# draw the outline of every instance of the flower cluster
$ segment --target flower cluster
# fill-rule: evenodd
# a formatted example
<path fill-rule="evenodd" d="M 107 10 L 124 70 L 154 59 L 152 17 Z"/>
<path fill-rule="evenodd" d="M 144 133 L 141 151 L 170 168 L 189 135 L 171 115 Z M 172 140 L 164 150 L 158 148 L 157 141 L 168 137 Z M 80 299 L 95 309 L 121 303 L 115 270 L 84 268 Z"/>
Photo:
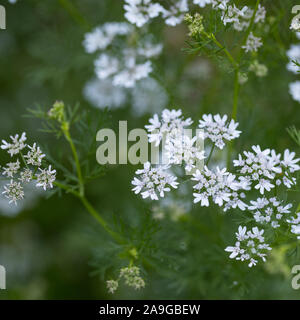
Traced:
<path fill-rule="evenodd" d="M 115 86 L 130 88 L 134 87 L 136 82 L 144 78 L 147 78 L 152 71 L 152 65 L 149 59 L 158 56 L 162 50 L 162 45 L 153 43 L 151 39 L 147 38 L 139 39 L 138 45 L 129 46 L 127 41 L 129 38 L 134 36 L 134 29 L 130 24 L 126 23 L 109 22 L 94 29 L 93 31 L 86 34 L 83 44 L 87 53 L 93 53 L 105 50 L 105 52 L 102 52 L 94 62 L 95 72 L 98 78 L 102 80 L 108 79 Z M 117 43 L 118 47 L 118 50 L 114 50 L 115 39 L 118 37 L 123 38 L 124 44 L 120 51 L 120 42 Z"/>
<path fill-rule="evenodd" d="M 225 145 L 224 139 L 229 141 L 239 137 L 241 131 L 236 130 L 238 123 L 233 120 L 229 122 L 226 114 L 222 117 L 218 114 L 213 116 L 210 114 L 207 115 L 205 113 L 200 121 L 199 119 L 199 128 L 204 129 L 204 138 L 208 138 L 213 142 L 215 146 L 222 150 Z"/>
<path fill-rule="evenodd" d="M 200 133 L 191 138 L 186 135 L 182 137 L 181 133 L 193 122 L 190 118 L 186 119 L 182 116 L 181 110 L 172 110 L 164 109 L 160 118 L 156 113 L 150 120 L 150 124 L 145 126 L 149 133 L 149 142 L 154 142 L 158 147 L 163 140 L 163 153 L 169 161 L 167 165 L 152 169 L 149 161 L 145 164 L 143 170 L 137 170 L 137 174 L 142 175 L 142 179 L 134 178 L 132 183 L 136 186 L 133 190 L 137 193 L 142 192 L 142 197 L 158 200 L 157 194 L 164 198 L 164 191 L 170 191 L 170 186 L 177 189 L 177 176 L 170 175 L 174 165 L 185 163 L 187 172 L 195 169 L 190 180 L 197 183 L 193 185 L 194 204 L 198 203 L 203 207 L 208 207 L 214 204 L 218 205 L 224 212 L 236 210 L 242 211 L 247 222 L 256 223 L 271 231 L 280 227 L 284 228 L 289 227 L 290 232 L 300 237 L 300 213 L 293 217 L 292 204 L 286 203 L 279 198 L 279 190 L 289 189 L 297 183 L 295 175 L 300 169 L 299 160 L 294 153 L 286 149 L 283 154 L 276 153 L 274 149 L 267 149 L 263 150 L 259 145 L 253 146 L 251 151 L 245 151 L 238 155 L 237 159 L 233 160 L 233 166 L 236 172 L 232 173 L 225 168 L 215 167 L 209 169 L 209 163 L 214 151 L 214 145 L 223 150 L 226 142 L 239 137 L 241 132 L 237 130 L 238 124 L 224 116 L 207 114 L 199 122 Z M 263 234 L 265 230 L 260 230 L 256 227 L 247 232 L 246 227 L 240 227 L 238 235 L 239 239 L 235 247 L 227 247 L 226 251 L 232 252 L 231 258 L 236 257 L 237 260 L 247 260 L 250 268 L 257 264 L 259 256 L 264 262 L 266 254 L 270 249 L 264 242 Z M 195 160 L 202 160 L 206 158 L 204 152 L 196 148 L 194 144 L 200 137 L 211 141 L 212 145 L 209 155 L 204 166 L 195 166 Z M 272 197 L 266 194 L 272 190 Z"/>
<path fill-rule="evenodd" d="M 276 228 L 280 227 L 279 222 L 283 220 L 284 215 L 289 214 L 292 207 L 292 204 L 283 205 L 282 201 L 279 200 L 275 197 L 270 198 L 262 197 L 264 198 L 259 198 L 255 201 L 250 201 L 251 205 L 248 206 L 248 210 L 252 212 L 254 217 L 255 221 L 261 224 L 270 224 L 272 228 Z"/>
<path fill-rule="evenodd" d="M 213 9 L 221 12 L 221 21 L 225 24 L 232 23 L 235 30 L 240 31 L 245 30 L 249 27 L 251 19 L 254 13 L 254 10 L 246 6 L 241 9 L 237 8 L 235 4 L 232 5 L 230 0 L 194 0 L 189 4 L 189 0 L 178 0 L 174 1 L 167 7 L 163 7 L 160 3 L 149 0 L 125 0 L 124 6 L 126 19 L 131 23 L 136 25 L 137 27 L 141 27 L 147 23 L 152 19 L 161 15 L 167 25 L 175 26 L 182 22 L 185 13 L 189 11 L 189 6 L 193 4 L 201 7 L 202 8 L 211 3 Z M 266 14 L 266 10 L 263 6 L 259 5 L 254 18 L 254 24 L 264 22 Z"/>
<path fill-rule="evenodd" d="M 182 22 L 184 15 L 189 9 L 187 0 L 177 0 L 173 3 L 166 9 L 160 4 L 151 0 L 125 0 L 125 6 L 124 4 L 125 13 L 125 17 L 130 23 L 134 24 L 138 27 L 141 27 L 147 23 L 152 19 L 157 17 L 161 15 L 164 18 L 167 25 L 174 26 Z"/>
<path fill-rule="evenodd" d="M 176 138 L 178 135 L 182 135 L 185 128 L 193 123 L 190 118 L 184 119 L 182 116 L 182 110 L 174 110 L 164 109 L 161 116 L 161 119 L 158 118 L 160 117 L 156 114 L 149 120 L 150 124 L 145 126 L 145 127 L 149 133 L 148 135 L 150 143 L 154 142 L 157 147 L 163 139 L 168 140 L 174 137 Z"/>
<path fill-rule="evenodd" d="M 288 64 L 287 65 L 287 70 L 297 75 L 300 69 L 299 67 L 300 59 L 300 44 L 292 44 L 288 51 L 286 53 L 289 60 Z M 289 92 L 294 100 L 298 102 L 300 102 L 300 80 L 292 82 L 289 85 Z M 296 35 L 297 39 L 300 39 L 300 32 L 297 32 Z"/>
<path fill-rule="evenodd" d="M 229 257 L 232 259 L 234 259 L 247 262 L 249 267 L 255 266 L 258 262 L 258 259 L 262 259 L 265 263 L 267 253 L 271 248 L 265 241 L 263 236 L 264 230 L 260 230 L 256 227 L 253 227 L 252 230 L 247 231 L 247 227 L 239 226 L 236 236 L 237 241 L 234 246 L 229 246 L 224 250 L 231 253 Z"/>
<path fill-rule="evenodd" d="M 295 153 L 285 149 L 283 160 L 280 160 L 282 154 L 276 154 L 274 150 L 267 149 L 262 151 L 260 146 L 252 146 L 253 152 L 244 151 L 244 157 L 239 153 L 238 159 L 233 161 L 235 167 L 238 167 L 241 174 L 245 175 L 251 184 L 255 184 L 255 189 L 259 190 L 262 195 L 265 191 L 269 191 L 275 187 L 282 184 L 288 188 L 289 188 L 296 183 L 296 178 L 291 176 L 294 172 L 300 170 L 300 166 L 296 164 L 300 159 L 294 159 Z"/>
<path fill-rule="evenodd" d="M 120 279 L 124 279 L 126 285 L 135 289 L 136 290 L 138 290 L 145 287 L 145 282 L 143 278 L 141 277 L 139 268 L 135 266 L 128 266 L 130 267 L 125 267 L 120 269 L 120 271 L 119 276 L 117 280 L 110 280 L 106 281 L 106 285 L 109 292 L 113 294 L 118 288 Z"/>
<path fill-rule="evenodd" d="M 226 168 L 220 170 L 218 166 L 215 171 L 211 171 L 205 166 L 203 171 L 197 170 L 192 179 L 198 183 L 193 187 L 195 191 L 193 194 L 195 198 L 194 199 L 194 203 L 200 202 L 202 206 L 209 206 L 209 199 L 211 198 L 214 203 L 220 206 L 223 206 L 224 202 L 228 202 L 233 191 L 237 191 L 239 188 L 239 183 L 235 180 L 235 176 L 226 171 Z"/>
<path fill-rule="evenodd" d="M 292 218 L 287 220 L 287 221 L 291 226 L 291 233 L 292 233 L 297 235 L 297 239 L 300 239 L 300 212 L 298 212 L 297 214 L 296 212 L 296 217 L 292 217 Z"/>
<path fill-rule="evenodd" d="M 45 191 L 49 188 L 53 188 L 53 183 L 56 178 L 56 170 L 52 170 L 51 165 L 47 168 L 42 168 L 42 162 L 45 156 L 35 142 L 32 146 L 26 144 L 26 133 L 22 133 L 22 135 L 11 136 L 11 141 L 9 142 L 2 140 L 1 149 L 6 150 L 11 157 L 19 156 L 14 162 L 8 162 L 2 169 L 2 175 L 6 177 L 10 182 L 4 186 L 4 191 L 1 193 L 10 201 L 8 202 L 17 204 L 17 201 L 24 198 L 24 190 L 23 188 L 24 184 L 29 183 L 34 180 L 36 181 L 36 187 L 42 187 Z M 27 148 L 27 154 L 23 153 Z"/>
<path fill-rule="evenodd" d="M 177 188 L 178 183 L 176 177 L 167 172 L 168 166 L 163 166 L 151 167 L 150 163 L 146 162 L 144 165 L 144 169 L 136 171 L 136 174 L 140 176 L 139 180 L 136 176 L 132 182 L 135 187 L 132 189 L 136 194 L 141 193 L 142 197 L 146 198 L 150 197 L 153 200 L 158 200 L 158 193 L 160 197 L 164 197 L 164 192 L 168 192 L 171 190 L 170 187 Z"/>
<path fill-rule="evenodd" d="M 257 37 L 254 36 L 252 32 L 251 32 L 248 37 L 245 45 L 241 47 L 247 52 L 251 52 L 255 51 L 255 53 L 258 49 L 258 48 L 262 46 L 261 38 Z"/>

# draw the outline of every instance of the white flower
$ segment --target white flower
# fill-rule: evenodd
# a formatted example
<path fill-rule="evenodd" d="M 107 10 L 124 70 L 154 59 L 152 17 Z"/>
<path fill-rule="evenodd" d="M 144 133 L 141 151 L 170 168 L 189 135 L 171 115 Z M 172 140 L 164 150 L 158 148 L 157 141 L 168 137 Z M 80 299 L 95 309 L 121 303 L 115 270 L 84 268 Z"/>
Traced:
<path fill-rule="evenodd" d="M 265 240 L 263 236 L 264 230 L 260 230 L 256 227 L 252 228 L 252 230 L 247 231 L 246 227 L 239 226 L 238 233 L 236 233 L 236 237 L 238 241 L 236 242 L 235 246 L 229 246 L 225 248 L 225 251 L 231 253 L 229 258 L 247 262 L 250 268 L 254 266 L 258 263 L 259 258 L 265 262 L 266 260 L 265 258 L 267 254 L 271 249 L 269 245 L 265 243 Z"/>
<path fill-rule="evenodd" d="M 117 289 L 119 284 L 118 285 L 118 281 L 114 280 L 107 280 L 106 283 L 107 288 L 109 293 L 113 294 Z"/>
<path fill-rule="evenodd" d="M 296 74 L 298 73 L 299 68 L 293 61 L 300 63 L 300 44 L 294 45 L 296 44 L 292 44 L 290 48 L 286 53 L 290 61 L 287 65 L 287 70 L 288 70 Z"/>
<path fill-rule="evenodd" d="M 238 124 L 233 120 L 227 122 L 227 117 L 225 114 L 222 118 L 219 114 L 214 115 L 208 114 L 209 115 L 204 114 L 201 121 L 199 119 L 199 128 L 204 129 L 204 138 L 209 138 L 218 148 L 222 149 L 225 145 L 224 140 L 232 140 L 240 136 L 241 131 L 236 130 Z"/>
<path fill-rule="evenodd" d="M 94 106 L 101 109 L 107 107 L 111 109 L 115 109 L 120 107 L 126 103 L 127 94 L 124 88 L 114 86 L 111 79 L 106 79 L 102 80 L 97 78 L 95 78 L 89 81 L 88 81 L 83 90 L 83 93 L 86 99 Z"/>
<path fill-rule="evenodd" d="M 7 167 L 2 168 L 4 169 L 2 173 L 2 174 L 7 176 L 8 177 L 14 178 L 12 177 L 18 172 L 20 168 L 20 163 L 18 159 L 16 162 L 7 163 L 6 165 Z"/>
<path fill-rule="evenodd" d="M 102 50 L 107 48 L 112 42 L 116 36 L 121 35 L 126 35 L 132 31 L 132 26 L 127 23 L 109 22 L 101 26 L 97 27 L 91 32 L 85 34 L 85 38 L 83 44 L 87 53 L 93 53 L 98 50 Z"/>
<path fill-rule="evenodd" d="M 184 13 L 187 12 L 188 12 L 189 8 L 188 9 L 188 4 L 187 0 L 176 0 L 176 2 L 172 5 L 170 6 L 168 10 L 164 10 L 162 14 L 166 24 L 171 26 L 175 26 L 182 22 L 184 18 Z"/>
<path fill-rule="evenodd" d="M 51 165 L 47 168 L 49 169 L 43 169 L 39 168 L 40 172 L 36 177 L 37 177 L 37 182 L 36 186 L 38 187 L 42 187 L 46 192 L 47 188 L 53 188 L 53 182 L 55 181 L 56 177 L 56 170 L 51 170 Z"/>
<path fill-rule="evenodd" d="M 17 201 L 23 199 L 24 195 L 24 192 L 22 187 L 20 183 L 12 180 L 11 179 L 10 183 L 4 186 L 4 191 L 1 193 L 4 194 L 7 199 L 9 199 L 9 203 L 10 203 L 14 202 L 16 206 L 17 205 Z"/>
<path fill-rule="evenodd" d="M 137 49 L 137 52 L 138 54 L 147 58 L 151 58 L 157 56 L 162 52 L 163 46 L 162 44 L 153 44 L 152 42 L 148 41 L 146 41 L 142 46 Z"/>
<path fill-rule="evenodd" d="M 182 110 L 174 110 L 164 109 L 161 116 L 161 120 L 156 113 L 149 121 L 150 125 L 145 125 L 145 127 L 149 133 L 148 135 L 150 143 L 155 142 L 155 145 L 158 146 L 163 138 L 170 139 L 173 137 L 177 138 L 178 134 L 183 134 L 184 128 L 192 124 L 192 120 L 190 118 L 184 119 L 182 116 Z"/>
<path fill-rule="evenodd" d="M 27 183 L 31 181 L 33 178 L 33 174 L 32 170 L 31 170 L 27 168 L 24 169 L 24 170 L 20 172 L 20 175 L 19 180 L 23 183 L 27 182 Z"/>
<path fill-rule="evenodd" d="M 296 15 L 292 20 L 290 27 L 291 30 L 296 31 L 300 31 L 300 21 L 298 17 L 297 19 Z"/>
<path fill-rule="evenodd" d="M 269 199 L 265 198 L 259 198 L 255 201 L 250 201 L 251 205 L 247 207 L 249 211 L 251 211 L 256 222 L 263 224 L 270 224 L 272 228 L 276 228 L 281 227 L 279 223 L 282 219 L 284 214 L 289 214 L 293 204 L 289 204 L 283 205 L 283 202 L 279 200 L 275 197 Z"/>
<path fill-rule="evenodd" d="M 139 64 L 136 63 L 136 61 L 135 57 L 131 56 L 126 59 L 125 64 L 125 68 L 115 75 L 113 79 L 113 83 L 114 85 L 128 88 L 134 87 L 136 81 L 140 80 L 147 77 L 152 71 L 151 61 L 147 61 L 143 63 Z"/>
<path fill-rule="evenodd" d="M 298 102 L 300 102 L 300 81 L 298 80 L 299 81 L 295 81 L 289 84 L 289 92 L 294 100 Z"/>
<path fill-rule="evenodd" d="M 278 162 L 274 158 L 274 154 L 270 156 L 270 149 L 261 150 L 260 146 L 252 146 L 252 150 L 256 153 L 243 151 L 246 158 L 243 158 L 240 154 L 238 160 L 234 160 L 233 163 L 235 167 L 240 167 L 239 172 L 244 175 L 246 175 L 247 179 L 252 183 L 256 183 L 255 188 L 259 190 L 261 194 L 264 194 L 265 190 L 270 191 L 275 185 L 271 181 L 275 179 L 276 175 L 277 174 L 282 172 L 282 169 L 278 166 Z"/>
<path fill-rule="evenodd" d="M 176 182 L 177 178 L 167 172 L 168 166 L 163 166 L 165 167 L 160 166 L 152 168 L 149 162 L 144 163 L 144 169 L 136 171 L 136 174 L 140 176 L 139 180 L 136 176 L 132 182 L 135 187 L 132 189 L 136 194 L 140 193 L 144 199 L 149 197 L 153 200 L 158 200 L 158 194 L 160 197 L 164 197 L 164 192 L 168 192 L 171 190 L 170 187 L 177 188 L 178 182 Z"/>
<path fill-rule="evenodd" d="M 300 212 L 298 212 L 297 214 L 296 212 L 296 217 L 292 217 L 292 219 L 288 219 L 287 221 L 290 225 L 291 223 L 291 233 L 295 234 L 297 235 L 297 239 L 300 239 Z"/>
<path fill-rule="evenodd" d="M 10 137 L 12 141 L 13 142 L 9 143 L 4 140 L 2 140 L 2 142 L 1 149 L 6 150 L 11 156 L 11 157 L 17 154 L 26 147 L 26 144 L 24 142 L 27 140 L 25 131 L 23 132 L 20 138 L 18 134 L 17 134 L 14 136 L 10 136 Z"/>
<path fill-rule="evenodd" d="M 251 188 L 250 186 L 251 184 L 249 180 L 243 177 L 239 177 L 239 180 L 236 182 L 237 190 L 233 191 L 230 196 L 230 200 L 224 204 L 224 210 L 225 212 L 230 209 L 233 208 L 233 209 L 238 208 L 243 211 L 248 207 L 246 203 L 243 201 L 246 197 L 244 190 L 250 190 Z"/>
<path fill-rule="evenodd" d="M 238 190 L 239 186 L 238 182 L 235 180 L 235 176 L 225 170 L 227 168 L 223 168 L 221 171 L 218 166 L 215 171 L 209 170 L 206 165 L 203 171 L 196 170 L 196 172 L 193 176 L 192 180 L 199 182 L 193 187 L 195 191 L 193 194 L 194 196 L 194 203 L 197 203 L 201 201 L 201 206 L 209 206 L 209 199 L 211 198 L 213 202 L 219 206 L 223 206 L 224 203 L 230 201 L 230 199 L 232 192 Z"/>
<path fill-rule="evenodd" d="M 261 38 L 257 37 L 254 36 L 252 32 L 248 36 L 246 44 L 243 46 L 241 47 L 247 52 L 251 52 L 255 51 L 255 53 L 258 49 L 258 48 L 262 46 Z"/>
<path fill-rule="evenodd" d="M 204 7 L 208 4 L 211 4 L 211 0 L 193 0 L 193 3 L 197 5 L 198 5 L 203 8 Z"/>
<path fill-rule="evenodd" d="M 39 147 L 36 146 L 36 143 L 34 143 L 32 147 L 30 146 L 27 147 L 31 150 L 23 157 L 26 159 L 27 164 L 30 164 L 35 166 L 39 166 L 42 164 L 42 160 L 45 156 L 46 155 L 42 153 Z"/>
<path fill-rule="evenodd" d="M 294 159 L 295 155 L 295 152 L 290 152 L 287 148 L 284 152 L 284 158 L 281 162 L 281 163 L 284 167 L 289 169 L 289 171 L 293 173 L 293 172 L 298 171 L 300 170 L 300 166 L 297 164 L 300 160 L 300 158 L 298 158 Z"/>
<path fill-rule="evenodd" d="M 145 24 L 151 19 L 156 17 L 165 10 L 163 8 L 159 3 L 154 3 L 150 0 L 125 0 L 126 4 L 124 5 L 125 13 L 125 18 L 130 22 L 138 27 L 142 27 Z"/>
<path fill-rule="evenodd" d="M 195 145 L 197 141 L 198 137 L 196 136 L 192 138 L 186 135 L 182 135 L 181 133 L 174 137 L 170 137 L 167 141 L 164 150 L 164 154 L 167 158 L 169 164 L 181 164 L 185 163 L 185 169 L 189 172 L 194 169 L 197 161 L 205 159 L 204 151 Z"/>
<path fill-rule="evenodd" d="M 118 72 L 119 68 L 119 63 L 118 59 L 109 55 L 105 53 L 103 53 L 96 59 L 94 63 L 95 65 L 95 72 L 99 79 L 105 79 L 114 74 Z"/>

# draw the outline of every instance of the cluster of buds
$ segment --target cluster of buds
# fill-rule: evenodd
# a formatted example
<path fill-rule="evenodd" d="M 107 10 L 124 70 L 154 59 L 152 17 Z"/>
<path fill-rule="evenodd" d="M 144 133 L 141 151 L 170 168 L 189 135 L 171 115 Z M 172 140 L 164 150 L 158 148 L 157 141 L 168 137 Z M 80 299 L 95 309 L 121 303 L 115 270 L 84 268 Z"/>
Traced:
<path fill-rule="evenodd" d="M 145 287 L 145 282 L 141 276 L 140 275 L 140 270 L 138 267 L 134 266 L 128 266 L 130 267 L 125 267 L 120 269 L 119 277 L 118 280 L 108 280 L 106 283 L 108 291 L 108 292 L 113 294 L 117 289 L 119 285 L 119 280 L 124 279 L 126 285 L 133 288 L 137 290 Z"/>

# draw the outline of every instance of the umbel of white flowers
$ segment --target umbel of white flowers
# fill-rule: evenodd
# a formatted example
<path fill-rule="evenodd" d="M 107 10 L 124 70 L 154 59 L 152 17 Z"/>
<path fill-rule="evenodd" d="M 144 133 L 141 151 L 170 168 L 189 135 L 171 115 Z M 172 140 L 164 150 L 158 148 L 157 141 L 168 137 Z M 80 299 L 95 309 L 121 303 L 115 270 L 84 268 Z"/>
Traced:
<path fill-rule="evenodd" d="M 2 193 L 9 201 L 9 203 L 15 203 L 17 206 L 17 201 L 23 199 L 24 195 L 23 185 L 35 181 L 36 183 L 36 187 L 40 187 L 46 190 L 53 187 L 53 183 L 56 178 L 56 170 L 53 170 L 50 165 L 46 168 L 42 166 L 45 156 L 35 142 L 32 146 L 26 144 L 27 139 L 25 131 L 19 137 L 18 133 L 14 136 L 10 136 L 10 141 L 8 142 L 2 139 L 1 149 L 6 151 L 14 161 L 6 163 L 5 165 L 1 167 L 1 174 L 6 177 L 9 181 L 4 187 L 4 191 Z"/>
<path fill-rule="evenodd" d="M 189 144 L 187 150 L 183 148 L 172 148 L 177 142 L 182 144 L 182 135 L 175 135 L 192 124 L 192 120 L 183 118 L 181 110 L 171 110 L 165 109 L 160 117 L 156 114 L 149 120 L 150 124 L 145 126 L 148 131 L 149 142 L 155 142 L 158 146 L 164 137 L 166 141 L 166 154 L 169 158 L 169 165 L 152 166 L 149 162 L 145 163 L 143 169 L 137 171 L 132 183 L 134 187 L 133 191 L 137 194 L 141 194 L 143 198 L 149 198 L 156 201 L 164 197 L 166 193 L 181 186 L 172 169 L 182 163 L 192 169 L 197 160 L 207 158 L 206 164 L 202 170 L 196 169 L 190 180 L 197 183 L 193 186 L 194 204 L 199 203 L 203 208 L 216 204 L 225 212 L 234 209 L 249 213 L 256 224 L 273 230 L 288 225 L 291 233 L 296 234 L 300 239 L 300 213 L 296 213 L 296 217 L 292 215 L 292 204 L 279 199 L 277 189 L 281 188 L 286 191 L 297 184 L 295 175 L 300 169 L 298 163 L 300 159 L 295 157 L 295 153 L 286 149 L 282 155 L 271 149 L 262 150 L 260 146 L 252 146 L 252 150 L 239 154 L 237 159 L 232 161 L 236 172 L 228 172 L 226 168 L 209 168 L 209 162 L 215 147 L 222 150 L 227 142 L 240 137 L 241 131 L 237 130 L 238 123 L 233 120 L 229 120 L 227 116 L 204 114 L 199 123 L 198 127 L 204 131 L 202 138 L 213 145 L 209 157 L 203 153 L 189 152 L 193 145 Z M 265 261 L 266 251 L 270 250 L 269 246 L 265 245 L 262 236 L 264 230 L 258 231 L 257 227 L 246 233 L 246 227 L 240 227 L 239 234 L 245 235 L 237 242 L 235 247 L 229 247 L 225 250 L 232 252 L 229 257 L 248 262 L 249 267 L 255 266 L 259 258 Z M 272 192 L 272 196 L 268 196 L 268 192 Z"/>

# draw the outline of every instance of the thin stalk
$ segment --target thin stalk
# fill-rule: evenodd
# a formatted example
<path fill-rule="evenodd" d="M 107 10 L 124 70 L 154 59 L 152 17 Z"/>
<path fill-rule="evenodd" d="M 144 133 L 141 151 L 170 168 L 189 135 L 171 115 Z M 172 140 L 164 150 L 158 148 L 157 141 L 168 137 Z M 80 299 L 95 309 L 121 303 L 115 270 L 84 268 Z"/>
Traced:
<path fill-rule="evenodd" d="M 232 119 L 236 120 L 237 116 L 238 103 L 239 95 L 240 84 L 239 83 L 239 69 L 235 70 L 234 81 L 234 89 L 233 102 L 232 115 Z"/>
<path fill-rule="evenodd" d="M 215 143 L 214 143 L 210 151 L 209 155 L 205 164 L 207 166 L 208 165 L 213 153 L 215 147 Z"/>
<path fill-rule="evenodd" d="M 102 217 L 94 208 L 86 198 L 85 196 L 79 196 L 79 198 L 87 210 L 91 215 L 92 217 L 96 219 L 99 223 L 111 236 L 111 237 L 119 243 L 121 244 L 124 242 L 120 235 L 109 228 L 108 224 Z"/>
<path fill-rule="evenodd" d="M 67 140 L 68 141 L 72 151 L 75 162 L 77 173 L 79 184 L 80 195 L 83 196 L 84 194 L 84 182 L 80 164 L 79 159 L 76 148 L 71 137 L 69 130 L 64 130 L 64 133 Z"/>
<path fill-rule="evenodd" d="M 211 38 L 216 45 L 221 49 L 223 50 L 228 59 L 231 63 L 235 69 L 235 70 L 238 69 L 239 65 L 238 64 L 231 54 L 216 38 L 214 34 L 208 35 L 210 34 L 206 34 L 208 38 Z"/>
<path fill-rule="evenodd" d="M 74 21 L 80 25 L 80 26 L 86 30 L 92 29 L 91 28 L 91 27 L 87 21 L 82 15 L 80 12 L 74 5 L 70 0 L 58 0 L 61 6 L 67 11 Z"/>

